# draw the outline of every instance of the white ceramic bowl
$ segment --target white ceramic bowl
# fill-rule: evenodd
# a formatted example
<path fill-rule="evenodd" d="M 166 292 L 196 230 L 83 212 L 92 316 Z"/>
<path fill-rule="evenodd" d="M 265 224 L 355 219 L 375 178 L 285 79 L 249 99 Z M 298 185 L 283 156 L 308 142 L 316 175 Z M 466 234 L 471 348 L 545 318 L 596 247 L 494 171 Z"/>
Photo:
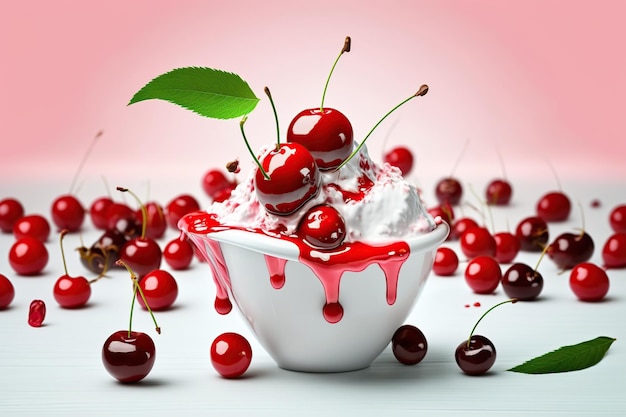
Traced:
<path fill-rule="evenodd" d="M 375 263 L 360 272 L 345 271 L 340 281 L 339 300 L 344 312 L 343 317 L 336 323 L 329 323 L 321 312 L 327 300 L 322 283 L 309 267 L 299 261 L 299 249 L 294 243 L 245 230 L 226 230 L 207 234 L 190 231 L 184 217 L 179 226 L 199 248 L 215 271 L 225 267 L 230 280 L 217 277 L 219 286 L 227 290 L 262 345 L 281 368 L 297 371 L 314 372 L 335 372 L 350 371 L 368 367 L 390 342 L 394 331 L 404 323 L 420 293 L 432 267 L 435 250 L 448 236 L 449 228 L 444 221 L 430 232 L 407 241 L 411 253 L 399 271 L 396 300 L 390 305 L 387 300 L 387 280 L 381 268 Z M 284 285 L 278 289 L 272 286 L 265 255 L 286 260 Z M 217 242 L 223 258 L 213 254 Z"/>

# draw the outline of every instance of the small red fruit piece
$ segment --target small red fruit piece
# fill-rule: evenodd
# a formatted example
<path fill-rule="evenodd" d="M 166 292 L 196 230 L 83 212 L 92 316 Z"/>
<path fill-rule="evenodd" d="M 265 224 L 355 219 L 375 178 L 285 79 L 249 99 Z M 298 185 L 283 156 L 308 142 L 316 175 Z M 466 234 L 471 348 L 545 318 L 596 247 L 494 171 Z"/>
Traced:
<path fill-rule="evenodd" d="M 501 179 L 495 179 L 488 184 L 485 194 L 486 194 L 486 200 L 487 204 L 501 206 L 509 204 L 512 194 L 512 189 L 511 185 L 507 180 Z"/>
<path fill-rule="evenodd" d="M 621 233 L 626 233 L 626 205 L 619 205 L 612 209 L 609 218 L 610 225 L 614 232 Z"/>
<path fill-rule="evenodd" d="M 235 188 L 236 184 L 235 182 L 228 179 L 224 173 L 224 172 L 218 169 L 212 169 L 207 171 L 203 178 L 202 186 L 206 194 L 214 201 L 222 201 L 228 197 L 231 191 Z"/>
<path fill-rule="evenodd" d="M 278 149 L 273 149 L 264 155 L 261 161 L 263 169 L 270 179 L 266 178 L 259 168 L 256 172 L 254 182 L 258 200 L 268 212 L 277 215 L 288 215 L 293 213 L 304 205 L 307 201 L 316 196 L 320 188 L 321 180 L 320 173 L 310 152 L 303 146 L 297 143 L 282 143 Z"/>
<path fill-rule="evenodd" d="M 149 305 L 154 311 L 165 310 L 169 309 L 174 303 L 178 295 L 178 288 L 176 280 L 169 272 L 160 269 L 152 271 L 139 280 L 139 284 Z M 148 309 L 147 308 L 142 296 L 137 293 L 137 300 L 144 309 Z"/>
<path fill-rule="evenodd" d="M 428 344 L 423 332 L 416 327 L 411 325 L 403 325 L 396 330 L 392 338 L 392 352 L 397 360 L 401 363 L 407 365 L 414 365 L 422 361 L 427 354 Z"/>
<path fill-rule="evenodd" d="M 23 216 L 14 223 L 13 232 L 16 239 L 20 239 L 24 237 L 33 237 L 44 243 L 48 240 L 51 230 L 48 220 L 44 217 L 37 214 Z"/>
<path fill-rule="evenodd" d="M 298 228 L 299 234 L 312 246 L 323 249 L 334 249 L 341 245 L 346 235 L 345 221 L 339 212 L 334 207 L 324 204 L 313 207 L 307 211 Z"/>
<path fill-rule="evenodd" d="M 407 176 L 412 169 L 414 163 L 414 159 L 413 154 L 410 149 L 404 146 L 397 146 L 392 149 L 384 155 L 384 162 L 388 163 L 393 166 L 399 168 L 403 176 Z"/>
<path fill-rule="evenodd" d="M 604 268 L 621 268 L 626 267 L 626 233 L 620 232 L 619 233 L 615 233 L 608 238 L 603 247 L 602 254 Z"/>
<path fill-rule="evenodd" d="M 15 222 L 20 218 L 24 216 L 24 209 L 21 203 L 17 200 L 13 198 L 6 198 L 0 201 L 0 230 L 5 233 L 12 233 Z"/>
<path fill-rule="evenodd" d="M 178 230 L 178 221 L 185 215 L 200 210 L 200 206 L 197 200 L 192 195 L 186 194 L 182 194 L 172 199 L 166 206 L 166 214 L 167 224 L 172 228 Z"/>
<path fill-rule="evenodd" d="M 458 205 L 462 197 L 463 191 L 462 184 L 455 178 L 451 177 L 447 177 L 442 179 L 437 183 L 435 191 L 436 197 L 440 204 L 447 203 L 451 205 Z"/>
<path fill-rule="evenodd" d="M 252 358 L 252 351 L 251 346 L 246 338 L 236 333 L 229 332 L 222 334 L 215 338 L 211 346 L 210 353 L 211 362 L 216 371 L 224 378 L 236 378 L 244 374 L 250 365 Z"/>
<path fill-rule="evenodd" d="M 537 216 L 548 222 L 558 222 L 567 220 L 571 210 L 571 203 L 568 197 L 563 193 L 559 191 L 554 192 L 550 192 L 541 197 L 538 202 L 536 208 Z"/>
<path fill-rule="evenodd" d="M 496 242 L 492 234 L 484 227 L 475 227 L 467 230 L 460 238 L 460 249 L 469 260 L 478 256 L 485 256 L 494 257 L 496 253 Z"/>
<path fill-rule="evenodd" d="M 13 300 L 15 295 L 15 291 L 14 287 L 9 279 L 4 275 L 0 273 L 0 310 L 7 309 Z"/>
<path fill-rule="evenodd" d="M 49 254 L 44 244 L 39 240 L 33 237 L 27 236 L 19 239 L 11 246 L 9 253 L 9 262 L 14 271 L 20 275 L 31 276 L 41 273 L 47 264 L 49 259 Z"/>
<path fill-rule="evenodd" d="M 470 261 L 467 266 L 465 272 L 465 279 L 469 287 L 477 294 L 489 294 L 493 293 L 500 283 L 502 278 L 502 272 L 499 264 L 492 256 L 478 256 Z"/>
<path fill-rule="evenodd" d="M 605 270 L 594 264 L 586 261 L 575 266 L 571 271 L 569 281 L 570 287 L 576 296 L 582 301 L 598 301 L 604 298 L 608 292 L 609 288 L 609 279 Z"/>
<path fill-rule="evenodd" d="M 70 232 L 75 232 L 79 230 L 84 222 L 86 211 L 82 204 L 74 195 L 69 194 L 67 195 L 63 195 L 54 200 L 51 209 L 51 217 L 58 230 L 67 230 Z"/>
<path fill-rule="evenodd" d="M 436 275 L 441 276 L 449 276 L 453 275 L 456 271 L 459 264 L 459 260 L 457 255 L 455 251 L 450 248 L 446 247 L 439 247 L 436 252 L 434 261 L 433 266 L 433 271 Z"/>
<path fill-rule="evenodd" d="M 182 270 L 187 269 L 193 260 L 194 252 L 193 246 L 187 237 L 179 237 L 173 239 L 167 243 L 163 250 L 163 258 L 170 267 L 175 270 Z"/>
<path fill-rule="evenodd" d="M 95 227 L 100 230 L 106 230 L 108 225 L 108 211 L 110 207 L 113 203 L 112 199 L 108 197 L 101 197 L 95 200 L 94 200 L 89 209 L 89 213 L 92 222 Z"/>
<path fill-rule="evenodd" d="M 109 373 L 112 376 L 122 383 L 133 383 L 141 380 L 146 377 L 153 367 L 155 360 L 155 346 L 151 337 L 145 333 L 125 330 L 120 330 L 110 335 L 104 343 L 102 350 L 102 360 L 105 368 Z"/>
<path fill-rule="evenodd" d="M 502 264 L 511 263 L 516 257 L 519 252 L 520 248 L 520 244 L 518 240 L 512 233 L 508 232 L 499 232 L 494 235 L 494 239 L 496 243 L 496 250 L 495 257 L 498 262 Z"/>
<path fill-rule="evenodd" d="M 524 219 L 517 224 L 515 235 L 520 244 L 520 250 L 534 252 L 542 252 L 548 243 L 549 237 L 549 232 L 547 222 L 539 217 L 533 216 Z"/>
<path fill-rule="evenodd" d="M 29 307 L 28 324 L 32 327 L 41 327 L 45 319 L 46 313 L 46 306 L 43 300 L 36 299 L 31 302 Z"/>

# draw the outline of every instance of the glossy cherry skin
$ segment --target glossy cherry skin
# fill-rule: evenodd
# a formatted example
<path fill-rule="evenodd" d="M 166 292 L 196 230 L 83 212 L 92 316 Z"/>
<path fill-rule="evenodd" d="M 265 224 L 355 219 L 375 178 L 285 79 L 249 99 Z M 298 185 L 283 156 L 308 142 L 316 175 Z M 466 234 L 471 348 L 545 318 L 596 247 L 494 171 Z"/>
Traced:
<path fill-rule="evenodd" d="M 334 207 L 324 204 L 310 208 L 301 221 L 298 227 L 298 234 L 312 246 L 322 249 L 332 249 L 341 245 L 346 235 L 346 230 L 345 221 L 341 215 Z"/>
<path fill-rule="evenodd" d="M 487 204 L 491 205 L 495 205 L 499 206 L 508 205 L 511 199 L 512 195 L 512 187 L 510 183 L 506 180 L 502 179 L 495 179 L 489 183 L 487 187 L 485 192 Z"/>
<path fill-rule="evenodd" d="M 410 149 L 404 146 L 398 146 L 385 153 L 384 158 L 384 162 L 388 163 L 393 166 L 399 168 L 403 176 L 407 176 L 411 171 L 413 167 L 414 161 L 413 154 Z"/>
<path fill-rule="evenodd" d="M 32 327 L 40 327 L 42 326 L 46 316 L 46 311 L 47 311 L 45 302 L 43 300 L 35 299 L 30 304 L 29 309 L 28 320 L 28 324 Z"/>
<path fill-rule="evenodd" d="M 615 233 L 606 240 L 602 252 L 603 264 L 605 268 L 621 268 L 626 267 L 626 233 Z"/>
<path fill-rule="evenodd" d="M 24 216 L 24 209 L 21 203 L 17 199 L 11 198 L 6 198 L 0 201 L 0 230 L 5 233 L 12 233 L 15 222 L 20 218 Z"/>
<path fill-rule="evenodd" d="M 68 230 L 68 232 L 75 232 L 80 229 L 85 219 L 86 211 L 82 204 L 75 196 L 69 194 L 61 196 L 54 200 L 51 209 L 51 217 L 58 230 Z"/>
<path fill-rule="evenodd" d="M 406 365 L 414 365 L 422 361 L 427 354 L 428 346 L 427 340 L 422 331 L 416 327 L 411 325 L 403 325 L 396 330 L 392 338 L 392 353 L 399 362 Z"/>
<path fill-rule="evenodd" d="M 9 252 L 9 262 L 14 271 L 20 275 L 27 276 L 32 276 L 41 273 L 47 264 L 49 259 L 49 254 L 44 244 L 39 240 L 29 236 L 18 239 L 12 246 Z"/>
<path fill-rule="evenodd" d="M 174 303 L 178 295 L 178 288 L 176 280 L 168 271 L 158 269 L 150 272 L 141 278 L 139 284 L 151 309 L 155 311 L 160 311 L 169 309 Z M 137 299 L 142 308 L 147 309 L 143 299 L 138 292 Z"/>
<path fill-rule="evenodd" d="M 500 283 L 502 276 L 502 272 L 499 264 L 492 256 L 478 256 L 470 261 L 467 266 L 465 272 L 465 280 L 469 287 L 477 294 L 489 294 L 493 293 Z"/>
<path fill-rule="evenodd" d="M 133 383 L 141 380 L 147 376 L 152 369 L 155 362 L 155 346 L 151 337 L 144 333 L 132 331 L 130 333 L 126 330 L 120 330 L 108 337 L 103 346 L 102 351 L 102 360 L 105 368 L 111 376 L 123 383 Z"/>
<path fill-rule="evenodd" d="M 614 232 L 626 233 L 626 205 L 619 205 L 612 209 L 609 217 L 609 221 L 610 225 Z"/>
<path fill-rule="evenodd" d="M 202 180 L 202 187 L 206 194 L 214 201 L 222 201 L 229 196 L 231 191 L 235 188 L 236 182 L 227 178 L 224 172 L 218 169 L 212 169 L 207 171 Z"/>
<path fill-rule="evenodd" d="M 224 378 L 236 378 L 244 374 L 249 367 L 252 359 L 252 351 L 251 346 L 246 338 L 236 333 L 228 332 L 220 335 L 213 340 L 210 350 L 210 356 L 211 362 L 216 371 Z"/>
<path fill-rule="evenodd" d="M 499 232 L 494 235 L 494 239 L 496 243 L 496 248 L 495 257 L 498 262 L 502 264 L 511 263 L 515 259 L 518 254 L 520 250 L 520 245 L 519 241 L 516 236 L 509 232 Z"/>
<path fill-rule="evenodd" d="M 15 295 L 15 291 L 14 287 L 9 279 L 4 275 L 0 273 L 0 310 L 7 309 L 13 300 Z"/>
<path fill-rule="evenodd" d="M 435 257 L 432 269 L 434 274 L 441 276 L 449 276 L 454 275 L 457 269 L 459 264 L 459 260 L 458 256 L 455 251 L 450 248 L 446 247 L 439 247 L 436 251 Z"/>
<path fill-rule="evenodd" d="M 478 223 L 474 220 L 468 217 L 464 217 L 454 221 L 452 225 L 451 224 L 450 240 L 457 240 L 468 230 L 474 227 L 479 227 Z"/>
<path fill-rule="evenodd" d="M 526 264 L 519 263 L 515 263 L 508 268 L 502 278 L 502 288 L 509 298 L 514 298 L 523 301 L 528 301 L 536 299 L 540 294 L 542 290 L 544 281 L 542 275 Z"/>
<path fill-rule="evenodd" d="M 163 250 L 163 258 L 170 267 L 175 270 L 183 270 L 189 267 L 193 259 L 194 253 L 193 244 L 186 238 L 175 238 L 167 243 Z"/>
<path fill-rule="evenodd" d="M 58 304 L 62 307 L 70 309 L 82 307 L 87 303 L 91 295 L 91 286 L 88 280 L 82 276 L 76 277 L 71 277 L 67 275 L 62 275 L 56 282 L 53 289 L 53 295 Z"/>
<path fill-rule="evenodd" d="M 436 186 L 435 193 L 437 200 L 441 203 L 447 203 L 451 205 L 458 205 L 462 197 L 463 192 L 463 188 L 460 182 L 456 178 L 448 177 L 439 181 Z"/>
<path fill-rule="evenodd" d="M 167 224 L 172 228 L 178 230 L 178 221 L 185 215 L 200 210 L 200 205 L 196 198 L 189 194 L 184 194 L 174 197 L 166 206 L 166 214 Z"/>
<path fill-rule="evenodd" d="M 277 215 L 288 215 L 296 211 L 312 198 L 316 196 L 320 188 L 321 176 L 311 153 L 303 146 L 297 143 L 283 143 L 278 150 L 274 149 L 263 156 L 261 163 L 263 168 L 270 178 L 269 180 L 264 177 L 261 170 L 257 169 L 254 180 L 258 200 L 268 212 Z"/>
<path fill-rule="evenodd" d="M 594 253 L 594 243 L 592 238 L 585 232 L 576 234 L 564 233 L 558 236 L 550 245 L 547 250 L 547 254 L 555 263 L 560 269 L 565 270 L 571 269 L 577 264 L 588 261 Z"/>
<path fill-rule="evenodd" d="M 517 225 L 515 235 L 520 244 L 520 250 L 532 252 L 542 252 L 549 241 L 549 232 L 547 222 L 539 217 L 531 216 L 520 221 Z"/>
<path fill-rule="evenodd" d="M 107 230 L 108 220 L 107 214 L 110 207 L 113 203 L 112 199 L 108 197 L 100 197 L 93 201 L 89 209 L 89 214 L 94 227 L 101 230 Z"/>
<path fill-rule="evenodd" d="M 604 298 L 608 292 L 610 284 L 608 276 L 605 270 L 594 264 L 587 262 L 583 262 L 573 267 L 569 280 L 570 287 L 576 296 L 582 301 L 598 301 Z"/>
<path fill-rule="evenodd" d="M 492 367 L 496 359 L 496 349 L 492 342 L 486 337 L 479 335 L 474 335 L 470 338 L 469 347 L 466 339 L 456 348 L 455 355 L 455 359 L 458 366 L 465 374 L 473 376 L 483 375 Z"/>
<path fill-rule="evenodd" d="M 304 110 L 294 117 L 287 130 L 287 142 L 300 144 L 309 150 L 320 170 L 329 170 L 337 167 L 348 158 L 353 148 L 353 130 L 351 124 L 345 115 L 334 109 L 325 107 L 322 112 L 319 108 Z"/>
<path fill-rule="evenodd" d="M 158 202 L 148 202 L 144 204 L 147 216 L 146 238 L 159 239 L 164 235 L 168 225 L 164 214 L 164 210 Z M 143 214 L 141 209 L 135 210 L 135 220 L 139 226 L 143 224 Z"/>
<path fill-rule="evenodd" d="M 120 254 L 120 259 L 128 265 L 140 278 L 152 271 L 160 268 L 162 257 L 162 251 L 157 243 L 153 239 L 145 238 L 134 238 L 126 243 L 121 249 Z"/>
<path fill-rule="evenodd" d="M 548 193 L 541 197 L 538 202 L 536 208 L 537 216 L 543 219 L 547 222 L 558 222 L 567 220 L 571 210 L 571 203 L 568 197 L 563 193 L 559 191 Z"/>
<path fill-rule="evenodd" d="M 141 232 L 141 225 L 137 223 L 135 213 L 135 211 L 125 204 L 116 202 L 113 202 L 109 207 L 107 211 L 107 223 L 106 230 L 116 230 L 131 238 L 138 236 Z"/>
<path fill-rule="evenodd" d="M 485 256 L 494 257 L 496 253 L 496 242 L 492 234 L 484 227 L 475 227 L 467 230 L 460 238 L 460 249 L 469 260 L 478 256 Z"/>
<path fill-rule="evenodd" d="M 16 239 L 19 239 L 25 237 L 33 237 L 44 243 L 47 241 L 51 232 L 50 224 L 46 218 L 37 214 L 20 217 L 15 223 L 13 229 L 13 233 Z"/>

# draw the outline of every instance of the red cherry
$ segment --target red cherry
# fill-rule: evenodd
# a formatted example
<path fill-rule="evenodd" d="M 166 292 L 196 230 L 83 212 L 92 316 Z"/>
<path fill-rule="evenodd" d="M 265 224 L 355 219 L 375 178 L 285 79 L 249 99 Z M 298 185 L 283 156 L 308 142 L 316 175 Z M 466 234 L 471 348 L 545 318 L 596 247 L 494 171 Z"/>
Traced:
<path fill-rule="evenodd" d="M 455 220 L 451 226 L 450 240 L 457 240 L 468 230 L 474 227 L 479 227 L 478 223 L 474 220 L 468 217 L 464 217 L 457 220 Z"/>
<path fill-rule="evenodd" d="M 496 249 L 495 258 L 499 263 L 504 264 L 512 262 L 516 257 L 519 252 L 520 248 L 520 243 L 516 236 L 509 232 L 499 232 L 494 235 L 494 239 L 496 243 Z"/>
<path fill-rule="evenodd" d="M 473 335 L 469 340 L 469 345 L 467 340 L 463 341 L 455 350 L 455 360 L 460 369 L 466 374 L 473 376 L 483 375 L 492 367 L 496 359 L 496 350 L 494 344 L 486 337 L 479 335 Z"/>
<path fill-rule="evenodd" d="M 598 301 L 604 298 L 608 292 L 609 288 L 609 279 L 605 270 L 592 263 L 584 262 L 573 267 L 569 280 L 570 287 L 576 296 L 582 301 Z"/>
<path fill-rule="evenodd" d="M 75 196 L 69 194 L 61 196 L 54 200 L 51 209 L 51 216 L 53 222 L 59 230 L 67 230 L 70 232 L 74 232 L 79 230 L 83 224 L 86 212 L 82 204 Z"/>
<path fill-rule="evenodd" d="M 301 112 L 293 119 L 288 128 L 287 135 L 287 142 L 299 144 L 309 150 L 320 170 L 329 170 L 337 167 L 349 157 L 353 148 L 353 132 L 352 127 L 347 117 L 337 110 L 327 107 L 323 109 L 308 109 Z"/>
<path fill-rule="evenodd" d="M 12 233 L 15 222 L 20 218 L 24 216 L 24 209 L 21 203 L 17 200 L 13 198 L 6 198 L 0 201 L 0 230 L 5 233 Z"/>
<path fill-rule="evenodd" d="M 29 307 L 28 324 L 33 327 L 42 327 L 46 314 L 46 306 L 43 300 L 36 299 L 31 302 Z"/>
<path fill-rule="evenodd" d="M 110 207 L 113 203 L 112 199 L 108 197 L 101 197 L 93 201 L 89 209 L 89 213 L 93 224 L 96 228 L 102 230 L 106 230 L 108 225 L 108 211 Z"/>
<path fill-rule="evenodd" d="M 436 186 L 435 192 L 437 200 L 442 204 L 447 203 L 451 205 L 458 205 L 462 197 L 463 189 L 461 184 L 456 178 L 448 177 L 439 181 Z"/>
<path fill-rule="evenodd" d="M 334 207 L 324 204 L 310 208 L 300 222 L 298 229 L 299 234 L 311 245 L 323 249 L 332 249 L 341 245 L 346 235 L 345 221 L 339 212 Z"/>
<path fill-rule="evenodd" d="M 230 193 L 237 184 L 233 181 L 229 180 L 226 176 L 223 171 L 216 169 L 212 169 L 207 171 L 203 178 L 202 186 L 207 195 L 214 201 L 222 201 L 230 195 Z"/>
<path fill-rule="evenodd" d="M 612 209 L 611 214 L 610 212 L 609 220 L 611 227 L 615 232 L 626 233 L 626 205 L 619 205 Z"/>
<path fill-rule="evenodd" d="M 155 360 L 155 346 L 152 338 L 145 333 L 125 330 L 120 330 L 109 336 L 104 343 L 102 350 L 102 360 L 105 368 L 111 376 L 123 383 L 134 383 L 146 377 L 154 366 Z"/>
<path fill-rule="evenodd" d="M 0 310 L 6 309 L 10 305 L 13 300 L 15 295 L 15 291 L 14 287 L 9 279 L 4 275 L 0 273 Z"/>
<path fill-rule="evenodd" d="M 500 206 L 509 204 L 512 194 L 512 186 L 507 180 L 503 179 L 495 179 L 489 183 L 485 192 L 486 196 L 486 200 L 487 204 L 492 205 L 496 205 Z"/>
<path fill-rule="evenodd" d="M 434 218 L 439 217 L 444 221 L 450 225 L 454 224 L 454 211 L 451 205 L 447 203 L 444 203 L 437 206 L 428 209 L 429 214 Z"/>
<path fill-rule="evenodd" d="M 621 268 L 626 267 L 626 233 L 620 233 L 615 233 L 608 238 L 603 247 L 602 255 L 604 267 L 609 268 Z"/>
<path fill-rule="evenodd" d="M 48 240 L 51 231 L 49 222 L 46 218 L 37 214 L 24 216 L 22 217 L 15 222 L 13 229 L 13 233 L 16 239 L 19 239 L 25 237 L 33 237 L 44 243 Z"/>
<path fill-rule="evenodd" d="M 127 242 L 122 248 L 120 252 L 120 259 L 126 263 L 140 278 L 152 271 L 160 268 L 162 259 L 162 252 L 158 244 L 153 239 L 137 237 Z"/>
<path fill-rule="evenodd" d="M 137 223 L 134 210 L 127 205 L 122 203 L 115 202 L 110 205 L 107 211 L 107 223 L 106 230 L 116 230 L 131 238 L 139 235 L 141 226 Z"/>
<path fill-rule="evenodd" d="M 469 260 L 478 256 L 485 256 L 494 257 L 496 253 L 496 242 L 492 234 L 484 227 L 475 227 L 467 230 L 460 238 L 460 249 Z"/>
<path fill-rule="evenodd" d="M 192 195 L 186 194 L 182 194 L 172 199 L 166 206 L 166 217 L 168 225 L 172 228 L 178 230 L 178 221 L 185 215 L 200 210 L 200 206 L 197 200 Z"/>
<path fill-rule="evenodd" d="M 554 261 L 557 266 L 563 270 L 571 269 L 577 264 L 588 261 L 594 253 L 594 243 L 592 239 L 586 232 L 576 234 L 568 233 L 564 233 L 558 236 L 549 246 L 547 250 L 547 255 Z"/>
<path fill-rule="evenodd" d="M 392 338 L 392 352 L 397 360 L 402 363 L 408 365 L 415 365 L 423 360 L 427 352 L 428 344 L 423 332 L 416 327 L 411 325 L 404 325 L 396 330 Z"/>
<path fill-rule="evenodd" d="M 263 169 L 270 179 L 266 179 L 262 171 L 258 169 L 255 176 L 255 187 L 258 200 L 268 212 L 278 215 L 287 215 L 296 211 L 317 194 L 320 188 L 321 178 L 315 162 L 310 152 L 304 147 L 297 143 L 282 143 L 278 150 L 273 149 L 263 157 L 261 162 Z"/>
<path fill-rule="evenodd" d="M 537 216 L 548 222 L 557 222 L 567 220 L 571 210 L 571 204 L 569 199 L 563 192 L 549 192 L 539 199 L 536 209 L 537 212 Z"/>
<path fill-rule="evenodd" d="M 194 254 L 193 244 L 185 237 L 173 238 L 170 242 L 168 242 L 163 250 L 163 258 L 170 267 L 175 270 L 182 270 L 187 269 L 192 261 Z"/>
<path fill-rule="evenodd" d="M 42 272 L 47 264 L 49 257 L 48 251 L 43 243 L 34 237 L 27 236 L 19 239 L 11 246 L 9 253 L 9 262 L 14 271 L 20 275 L 29 276 L 36 275 Z"/>
<path fill-rule="evenodd" d="M 63 246 L 63 238 L 68 231 L 65 228 L 60 235 L 60 243 L 62 259 L 65 274 L 58 279 L 55 284 L 53 290 L 53 296 L 62 308 L 76 308 L 84 306 L 88 301 L 91 295 L 91 286 L 89 281 L 85 278 L 81 276 L 77 277 L 70 277 L 68 274 L 66 261 Z"/>
<path fill-rule="evenodd" d="M 236 333 L 229 332 L 222 334 L 215 338 L 211 345 L 210 354 L 211 362 L 216 371 L 224 378 L 236 378 L 244 374 L 250 365 L 252 358 L 252 351 L 251 346 L 246 338 Z"/>
<path fill-rule="evenodd" d="M 542 275 L 534 269 L 525 264 L 519 263 L 515 263 L 508 268 L 502 278 L 502 286 L 504 291 L 508 297 L 517 299 L 523 301 L 528 301 L 536 299 L 542 291 L 544 281 Z"/>
<path fill-rule="evenodd" d="M 175 279 L 168 271 L 158 269 L 148 273 L 140 280 L 139 284 L 143 292 L 145 298 L 152 310 L 156 311 L 169 309 L 174 303 L 178 295 L 178 287 Z M 147 310 L 146 304 L 140 294 L 137 294 L 137 299 L 140 305 Z"/>
<path fill-rule="evenodd" d="M 164 211 L 160 204 L 155 202 L 149 202 L 144 205 L 147 211 L 147 217 L 146 238 L 159 239 L 164 235 L 167 228 L 167 222 L 165 218 Z M 135 220 L 138 225 L 142 225 L 142 209 L 135 210 Z"/>
<path fill-rule="evenodd" d="M 412 152 L 407 147 L 401 146 L 397 146 L 392 149 L 384 155 L 384 162 L 388 163 L 391 165 L 399 168 L 403 176 L 407 176 L 413 168 L 414 158 Z"/>
<path fill-rule="evenodd" d="M 515 235 L 520 244 L 520 250 L 524 251 L 537 252 L 543 251 L 549 240 L 549 231 L 546 221 L 539 217 L 527 217 L 521 221 L 517 226 Z"/>
<path fill-rule="evenodd" d="M 433 266 L 433 271 L 436 275 L 441 276 L 449 276 L 453 275 L 456 271 L 458 267 L 459 263 L 459 259 L 455 251 L 450 248 L 446 247 L 439 247 L 436 252 L 434 261 Z"/>
<path fill-rule="evenodd" d="M 502 272 L 499 264 L 492 256 L 478 256 L 470 261 L 467 266 L 465 272 L 465 279 L 470 288 L 477 294 L 489 294 L 493 293 L 500 283 L 502 276 Z"/>

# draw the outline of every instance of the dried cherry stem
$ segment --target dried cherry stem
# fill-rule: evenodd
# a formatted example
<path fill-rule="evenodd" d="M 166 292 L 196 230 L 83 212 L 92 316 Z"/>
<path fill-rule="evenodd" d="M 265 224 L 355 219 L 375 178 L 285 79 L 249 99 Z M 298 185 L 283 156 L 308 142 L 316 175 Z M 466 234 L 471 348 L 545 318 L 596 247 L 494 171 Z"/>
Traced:
<path fill-rule="evenodd" d="M 96 143 L 98 138 L 102 136 L 103 132 L 104 131 L 100 130 L 96 134 L 92 140 L 86 152 L 83 157 L 75 174 L 69 189 L 70 194 L 72 193 L 75 187 L 78 178 L 86 161 L 90 155 Z"/>
<path fill-rule="evenodd" d="M 145 239 L 146 232 L 147 226 L 147 210 L 145 206 L 136 194 L 130 190 L 126 188 L 122 187 L 115 188 L 119 191 L 123 192 L 127 192 L 136 200 L 140 207 L 142 214 L 142 226 L 141 239 Z"/>
<path fill-rule="evenodd" d="M 388 112 L 378 121 L 348 158 L 347 158 L 334 170 L 336 171 L 340 169 L 349 162 L 349 160 L 359 153 L 366 141 L 376 128 L 392 113 L 400 107 L 412 99 L 418 97 L 426 95 L 429 89 L 428 85 L 423 84 L 416 93 L 412 95 L 397 105 Z"/>
<path fill-rule="evenodd" d="M 276 127 L 277 141 L 276 150 L 278 151 L 280 148 L 280 135 L 279 122 L 277 113 L 273 99 L 271 95 L 271 93 L 268 87 L 267 86 L 263 88 L 266 95 L 267 95 L 271 105 L 273 112 L 275 120 Z"/>
<path fill-rule="evenodd" d="M 325 98 L 330 79 L 338 62 L 342 55 L 346 52 L 350 52 L 351 46 L 351 39 L 348 35 L 345 39 L 344 44 L 341 51 L 335 60 L 332 66 L 331 70 L 327 79 L 325 85 L 323 92 L 322 97 L 320 108 L 320 113 L 323 113 L 323 110 Z"/>
<path fill-rule="evenodd" d="M 261 172 L 266 180 L 270 180 L 271 178 L 263 168 L 260 161 L 259 160 L 254 153 L 249 143 L 245 134 L 244 127 L 244 125 L 247 120 L 247 116 L 248 115 L 244 116 L 240 122 L 240 130 L 247 148 L 250 154 Z"/>
<path fill-rule="evenodd" d="M 468 350 L 471 344 L 471 339 L 478 325 L 483 318 L 490 312 L 497 307 L 507 303 L 515 303 L 519 300 L 516 298 L 511 298 L 513 299 L 506 300 L 499 303 L 493 306 L 486 311 L 478 320 L 473 327 L 467 340 L 467 346 Z"/>
<path fill-rule="evenodd" d="M 546 245 L 543 249 L 540 255 L 533 271 L 536 272 L 541 262 L 549 249 L 550 245 Z"/>
<path fill-rule="evenodd" d="M 129 323 L 128 337 L 131 338 L 131 332 L 133 315 L 136 295 L 138 292 L 141 297 L 152 319 L 155 326 L 155 329 L 158 334 L 161 334 L 161 328 L 159 327 L 152 311 L 139 284 L 137 276 L 127 264 L 121 260 L 116 261 L 117 265 L 125 267 L 129 273 L 134 286 L 133 297 L 131 305 Z"/>

